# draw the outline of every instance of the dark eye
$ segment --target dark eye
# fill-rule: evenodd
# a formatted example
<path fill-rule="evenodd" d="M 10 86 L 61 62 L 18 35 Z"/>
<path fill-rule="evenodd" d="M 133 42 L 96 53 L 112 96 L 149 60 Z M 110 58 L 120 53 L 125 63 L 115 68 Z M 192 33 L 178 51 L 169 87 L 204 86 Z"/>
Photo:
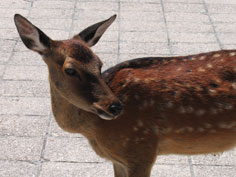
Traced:
<path fill-rule="evenodd" d="M 76 75 L 76 70 L 72 68 L 66 68 L 65 71 L 66 74 L 70 76 L 72 76 Z"/>

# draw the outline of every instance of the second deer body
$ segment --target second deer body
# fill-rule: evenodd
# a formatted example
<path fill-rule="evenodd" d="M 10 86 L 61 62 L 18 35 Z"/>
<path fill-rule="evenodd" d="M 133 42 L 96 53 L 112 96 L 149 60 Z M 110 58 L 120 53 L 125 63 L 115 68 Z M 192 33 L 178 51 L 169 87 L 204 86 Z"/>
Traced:
<path fill-rule="evenodd" d="M 93 25 L 71 39 L 62 41 L 54 41 L 49 38 L 41 31 L 20 15 L 16 15 L 15 20 L 18 31 L 23 41 L 28 48 L 41 54 L 49 69 L 49 74 L 53 112 L 56 120 L 60 127 L 68 132 L 84 134 L 97 154 L 102 157 L 113 161 L 115 177 L 146 177 L 150 176 L 151 169 L 158 155 L 173 154 L 200 154 L 222 152 L 236 146 L 236 50 L 227 50 L 180 57 L 160 58 L 144 58 L 126 61 L 111 68 L 101 74 L 101 61 L 89 48 L 96 43 L 107 28 L 115 20 L 114 16 L 107 20 Z M 113 119 L 108 121 L 103 119 Z"/>

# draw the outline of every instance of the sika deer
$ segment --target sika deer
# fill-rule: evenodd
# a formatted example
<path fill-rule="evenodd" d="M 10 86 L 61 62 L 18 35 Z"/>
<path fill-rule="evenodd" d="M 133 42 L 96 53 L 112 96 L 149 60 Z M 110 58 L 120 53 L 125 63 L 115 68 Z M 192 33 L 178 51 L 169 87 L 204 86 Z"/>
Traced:
<path fill-rule="evenodd" d="M 115 16 L 91 26 L 69 40 L 57 41 L 50 39 L 40 30 L 20 15 L 15 15 L 15 22 L 20 36 L 26 47 L 39 53 L 48 66 L 51 92 L 52 107 L 55 118 L 60 127 L 66 131 L 74 133 L 81 133 L 86 137 L 97 154 L 113 162 L 115 177 L 148 177 L 157 155 L 172 154 L 197 154 L 221 152 L 235 147 L 236 142 L 236 50 L 226 50 L 187 56 L 163 58 L 144 58 L 127 61 L 113 67 L 101 74 L 102 61 L 91 51 L 90 47 L 96 44 L 109 25 L 115 20 Z"/>

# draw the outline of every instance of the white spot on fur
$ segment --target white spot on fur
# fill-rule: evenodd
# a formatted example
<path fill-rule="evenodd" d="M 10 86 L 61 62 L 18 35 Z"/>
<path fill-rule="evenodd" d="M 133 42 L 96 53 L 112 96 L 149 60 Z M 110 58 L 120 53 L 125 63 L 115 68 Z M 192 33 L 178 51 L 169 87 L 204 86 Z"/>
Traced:
<path fill-rule="evenodd" d="M 232 52 L 228 55 L 233 56 L 235 56 L 236 54 L 236 52 Z"/>
<path fill-rule="evenodd" d="M 198 127 L 197 130 L 199 132 L 204 132 L 206 130 L 204 128 L 200 127 Z"/>
<path fill-rule="evenodd" d="M 207 68 L 212 68 L 213 67 L 212 64 L 207 64 Z"/>
<path fill-rule="evenodd" d="M 178 69 L 177 67 L 177 71 L 181 71 L 182 69 L 180 66 Z"/>
<path fill-rule="evenodd" d="M 205 123 L 204 126 L 206 128 L 212 128 L 212 125 L 208 123 Z"/>
<path fill-rule="evenodd" d="M 213 55 L 213 58 L 217 58 L 221 56 L 222 55 L 217 53 Z"/>
<path fill-rule="evenodd" d="M 138 128 L 137 127 L 133 127 L 133 128 L 134 131 L 138 131 Z"/>
<path fill-rule="evenodd" d="M 210 108 L 210 113 L 213 114 L 217 114 L 218 112 L 216 108 Z"/>
<path fill-rule="evenodd" d="M 138 82 L 140 82 L 140 79 L 138 78 L 134 78 L 134 80 L 133 81 L 137 83 Z"/>
<path fill-rule="evenodd" d="M 177 133 L 184 133 L 186 129 L 187 128 L 181 128 L 179 129 L 178 129 L 174 132 Z"/>
<path fill-rule="evenodd" d="M 188 113 L 192 113 L 194 111 L 193 107 L 189 106 L 186 107 L 186 112 Z"/>
<path fill-rule="evenodd" d="M 167 102 L 166 105 L 167 108 L 172 108 L 173 107 L 173 103 L 171 102 Z"/>
<path fill-rule="evenodd" d="M 204 69 L 200 67 L 199 69 L 198 67 L 198 71 L 201 72 L 205 72 L 205 69 Z"/>
<path fill-rule="evenodd" d="M 210 95 L 213 95 L 217 93 L 217 91 L 213 89 L 210 89 L 208 90 Z"/>
<path fill-rule="evenodd" d="M 137 120 L 137 124 L 140 128 L 141 127 L 143 126 L 143 122 L 141 120 Z"/>
<path fill-rule="evenodd" d="M 191 127 L 186 127 L 186 130 L 189 132 L 193 132 L 195 130 Z"/>
<path fill-rule="evenodd" d="M 185 114 L 186 113 L 186 109 L 182 106 L 179 108 L 179 112 L 183 114 Z"/>
<path fill-rule="evenodd" d="M 199 60 L 203 60 L 206 59 L 206 58 L 205 54 L 203 57 L 202 55 L 199 59 Z"/>
<path fill-rule="evenodd" d="M 225 108 L 226 110 L 230 110 L 233 109 L 233 105 L 228 103 L 226 105 L 225 103 Z"/>
<path fill-rule="evenodd" d="M 149 132 L 149 130 L 147 129 L 143 131 L 144 134 L 148 134 Z"/>
<path fill-rule="evenodd" d="M 232 84 L 233 89 L 236 89 L 236 83 L 235 82 L 233 83 Z"/>

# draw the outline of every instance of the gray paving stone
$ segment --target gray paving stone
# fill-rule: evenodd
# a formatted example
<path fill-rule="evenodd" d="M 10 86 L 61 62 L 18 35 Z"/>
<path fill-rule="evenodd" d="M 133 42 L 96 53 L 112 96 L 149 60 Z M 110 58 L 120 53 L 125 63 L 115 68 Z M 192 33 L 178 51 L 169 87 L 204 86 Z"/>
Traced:
<path fill-rule="evenodd" d="M 175 43 L 171 44 L 171 47 L 173 54 L 178 55 L 187 55 L 200 53 L 207 52 L 211 51 L 220 50 L 219 44 L 215 43 Z"/>
<path fill-rule="evenodd" d="M 117 64 L 117 53 L 96 53 L 99 57 L 103 63 L 102 71 L 103 71 L 109 68 L 110 67 L 111 67 Z"/>
<path fill-rule="evenodd" d="M 96 53 L 111 53 L 109 54 L 117 53 L 118 51 L 118 43 L 116 42 L 101 42 L 103 41 L 100 42 L 96 45 L 92 47 L 92 50 Z"/>
<path fill-rule="evenodd" d="M 167 12 L 169 13 L 165 13 L 166 17 L 167 22 L 168 21 L 172 21 L 187 22 L 185 21 L 198 23 L 201 22 L 209 22 L 209 18 L 206 14 L 202 13 L 192 13 L 176 12 Z"/>
<path fill-rule="evenodd" d="M 40 157 L 40 154 L 42 146 L 42 138 L 38 137 L 18 137 L 10 136 L 6 136 L 4 137 L 0 137 L 0 145 L 1 149 L 0 154 L 0 159 L 3 160 L 21 160 L 34 161 L 38 161 Z"/>
<path fill-rule="evenodd" d="M 14 14 L 19 13 L 17 14 L 22 14 L 23 16 L 27 16 L 29 12 L 30 11 L 26 9 L 22 9 L 16 8 L 17 9 L 5 8 L 0 8 L 1 19 L 2 18 L 12 18 L 14 17 Z M 12 23 L 13 25 L 13 18 L 10 22 L 9 20 L 9 23 Z M 6 2 L 5 0 L 4 2 Z"/>
<path fill-rule="evenodd" d="M 52 39 L 55 40 L 61 40 L 68 39 L 69 37 L 69 33 L 68 31 L 58 30 L 44 29 L 43 28 L 44 33 Z"/>
<path fill-rule="evenodd" d="M 234 33 L 219 33 L 217 34 L 219 38 L 219 39 L 222 44 L 236 44 L 236 34 Z"/>
<path fill-rule="evenodd" d="M 152 170 L 151 177 L 161 176 L 162 177 L 191 177 L 190 168 L 188 165 L 154 165 L 153 169 Z"/>
<path fill-rule="evenodd" d="M 49 115 L 50 111 L 50 99 L 48 98 L 27 97 L 26 97 L 1 97 L 0 102 L 0 110 L 1 110 L 0 114 L 5 115 L 9 114 L 28 115 Z"/>
<path fill-rule="evenodd" d="M 6 65 L 0 65 L 0 76 L 1 78 L 4 72 L 5 66 Z"/>
<path fill-rule="evenodd" d="M 157 54 L 170 54 L 169 48 L 167 43 L 146 43 L 128 42 L 121 42 L 120 45 L 120 53 L 128 53 L 133 54 L 131 53 L 140 54 L 146 54 L 150 55 Z"/>
<path fill-rule="evenodd" d="M 88 10 L 103 11 L 103 10 L 114 11 L 118 10 L 118 3 L 116 2 L 107 2 L 105 3 L 101 1 L 102 2 L 78 2 L 76 5 L 76 9 Z"/>
<path fill-rule="evenodd" d="M 214 34 L 212 33 L 179 33 L 171 32 L 169 33 L 170 37 L 170 41 L 173 42 L 185 42 L 198 43 L 196 42 L 201 43 L 215 43 L 217 42 Z"/>
<path fill-rule="evenodd" d="M 74 3 L 75 5 L 74 1 L 70 2 L 71 1 L 48 1 L 38 0 L 40 1 L 35 1 L 33 4 L 33 8 L 40 9 L 73 9 L 74 7 Z"/>
<path fill-rule="evenodd" d="M 206 3 L 213 4 L 236 4 L 236 1 L 234 0 L 223 0 L 225 1 L 219 0 L 205 0 Z"/>
<path fill-rule="evenodd" d="M 215 156 L 211 155 L 204 155 L 192 156 L 192 164 L 209 165 L 229 165 L 236 166 L 236 149 L 234 149 L 232 150 L 227 152 L 216 154 Z"/>
<path fill-rule="evenodd" d="M 74 9 L 38 9 L 34 8 L 31 10 L 30 17 L 35 18 L 40 18 L 38 19 L 42 18 L 46 19 L 50 18 L 50 19 L 54 18 L 58 19 L 59 18 L 67 18 L 71 19 L 72 18 L 73 10 Z"/>
<path fill-rule="evenodd" d="M 201 3 L 204 1 L 200 0 L 163 0 L 164 3 L 169 2 L 183 3 Z"/>
<path fill-rule="evenodd" d="M 233 50 L 236 49 L 236 44 L 223 44 L 222 47 L 224 49 L 232 50 L 233 48 Z"/>
<path fill-rule="evenodd" d="M 53 137 L 48 137 L 44 153 L 44 159 L 51 161 L 60 161 L 67 162 L 65 161 L 82 162 L 104 162 L 104 159 L 101 158 L 97 156 L 90 146 L 85 138 L 67 138 L 59 137 L 61 138 Z"/>
<path fill-rule="evenodd" d="M 0 38 L 3 39 L 13 39 L 18 38 L 18 35 L 16 29 L 1 29 Z"/>
<path fill-rule="evenodd" d="M 230 14 L 236 13 L 235 8 L 236 8 L 236 4 L 208 4 L 207 7 L 208 5 L 208 10 L 210 14 L 213 13 L 232 13 Z"/>
<path fill-rule="evenodd" d="M 47 81 L 5 81 L 1 83 L 0 84 L 0 94 L 4 96 L 16 97 L 20 96 L 21 97 L 49 97 L 49 82 Z"/>
<path fill-rule="evenodd" d="M 3 77 L 3 79 L 10 80 L 44 80 L 44 81 L 48 79 L 48 74 L 47 67 L 45 66 L 17 66 L 9 65 L 6 69 L 5 73 Z"/>
<path fill-rule="evenodd" d="M 235 177 L 236 171 L 236 170 L 235 166 L 193 166 L 194 171 L 195 175 L 195 176 L 200 177 Z"/>
<path fill-rule="evenodd" d="M 1 17 L 3 16 L 0 17 L 1 23 L 0 29 L 4 29 L 15 28 L 15 25 L 12 20 L 13 16 L 11 17 Z"/>
<path fill-rule="evenodd" d="M 134 21 L 132 22 L 140 21 L 144 22 L 157 21 L 163 21 L 164 19 L 163 13 L 161 12 L 157 12 L 141 11 L 137 13 L 136 13 L 132 11 L 124 11 L 120 13 L 120 17 L 121 21 L 125 20 L 126 21 Z"/>
<path fill-rule="evenodd" d="M 169 4 L 164 4 L 165 10 L 165 12 L 187 12 L 191 13 L 195 12 L 198 13 L 202 13 L 206 12 L 204 8 L 203 4 L 193 4 L 177 3 L 167 3 Z"/>
<path fill-rule="evenodd" d="M 236 33 L 236 23 L 229 23 L 231 24 L 227 23 L 223 23 L 219 24 L 214 24 L 216 32 L 219 33 L 224 33 L 222 32 L 227 33 Z"/>
<path fill-rule="evenodd" d="M 188 162 L 188 156 L 182 155 L 183 156 L 179 155 L 167 155 L 163 156 L 158 156 L 156 161 L 155 164 L 158 165 L 186 165 L 190 164 Z"/>
<path fill-rule="evenodd" d="M 31 50 L 28 50 L 24 51 L 14 52 L 12 57 L 10 61 L 7 63 L 10 65 L 16 65 L 20 66 L 21 65 L 25 66 L 28 65 L 32 65 L 36 66 L 35 65 L 39 66 L 39 65 L 43 66 L 47 66 L 46 65 L 41 56 L 35 52 L 29 51 Z M 23 46 L 21 46 L 25 48 L 27 47 Z"/>
<path fill-rule="evenodd" d="M 120 33 L 120 41 L 125 42 L 156 42 L 163 42 L 167 43 L 168 41 L 167 32 L 163 32 L 159 31 L 155 32 L 148 32 L 142 31 L 144 32 L 124 32 Z"/>
<path fill-rule="evenodd" d="M 141 31 L 148 32 L 159 31 L 163 32 L 161 31 L 166 31 L 166 27 L 164 22 L 152 21 L 147 22 L 137 21 L 139 22 L 135 21 L 128 21 L 124 20 L 120 22 L 120 30 L 123 31 Z"/>
<path fill-rule="evenodd" d="M 168 31 L 175 32 L 179 32 L 183 33 L 185 32 L 198 33 L 202 32 L 209 33 L 211 32 L 212 34 L 214 31 L 212 25 L 209 23 L 203 23 L 199 22 L 201 23 L 191 22 L 168 22 L 167 25 L 168 27 Z"/>
<path fill-rule="evenodd" d="M 19 8 L 26 9 L 30 7 L 31 6 L 31 2 L 30 1 L 18 0 L 9 0 L 5 1 L 1 1 L 1 8 L 12 8 L 10 9 Z"/>
<path fill-rule="evenodd" d="M 235 23 L 236 21 L 236 16 L 233 14 L 228 14 L 224 13 L 222 14 L 219 13 L 215 14 L 210 14 L 210 16 L 215 26 L 216 23 Z"/>
<path fill-rule="evenodd" d="M 145 12 L 145 11 L 148 12 L 162 12 L 162 9 L 161 4 L 145 3 L 139 2 L 141 3 L 127 2 L 121 2 L 120 4 L 120 8 L 121 12 L 126 11 L 136 11 L 136 13 L 140 11 Z"/>
<path fill-rule="evenodd" d="M 42 171 L 40 175 L 40 177 L 49 177 L 47 176 L 54 177 L 62 176 L 65 177 L 109 177 L 113 176 L 113 172 L 112 165 L 109 163 L 70 163 L 64 162 L 66 163 L 45 162 L 42 167 Z"/>
<path fill-rule="evenodd" d="M 32 177 L 36 176 L 37 172 L 37 165 L 34 164 L 29 162 L 22 162 L 4 161 L 0 161 L 0 176 L 3 177 L 17 176 L 18 177 Z"/>
<path fill-rule="evenodd" d="M 7 115 L 0 115 L 0 136 L 20 136 L 39 137 L 45 135 L 49 120 L 50 119 L 46 116 L 27 116 Z"/>

